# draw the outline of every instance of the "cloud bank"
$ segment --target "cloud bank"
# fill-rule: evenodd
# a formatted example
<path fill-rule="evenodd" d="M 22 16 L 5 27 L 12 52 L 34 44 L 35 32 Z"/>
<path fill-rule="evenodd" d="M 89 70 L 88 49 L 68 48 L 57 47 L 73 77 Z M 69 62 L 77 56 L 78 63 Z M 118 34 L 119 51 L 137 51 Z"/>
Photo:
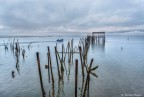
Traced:
<path fill-rule="evenodd" d="M 10 33 L 29 34 L 29 32 L 36 34 L 58 32 L 83 32 L 104 31 L 110 31 L 138 29 L 143 29 L 144 27 L 144 0 L 0 0 L 0 34 L 4 33 L 5 32 Z"/>

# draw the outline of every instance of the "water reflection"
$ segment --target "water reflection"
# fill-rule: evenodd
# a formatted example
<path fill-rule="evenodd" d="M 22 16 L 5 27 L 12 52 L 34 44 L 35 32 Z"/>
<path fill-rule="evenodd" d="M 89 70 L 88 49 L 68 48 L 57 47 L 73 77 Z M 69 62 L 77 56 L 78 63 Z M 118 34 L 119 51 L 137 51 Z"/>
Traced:
<path fill-rule="evenodd" d="M 72 64 L 68 64 L 68 80 L 69 82 L 71 71 L 70 73 L 71 65 Z"/>
<path fill-rule="evenodd" d="M 93 50 L 97 49 L 103 51 L 105 50 L 105 32 L 93 32 L 92 35 L 91 45 L 92 49 Z"/>
<path fill-rule="evenodd" d="M 22 52 L 23 61 L 25 61 L 25 49 L 23 49 Z"/>
<path fill-rule="evenodd" d="M 61 92 L 64 96 L 65 95 L 64 90 L 64 81 L 63 76 L 64 78 L 64 71 L 62 74 L 62 79 L 58 79 L 58 84 L 57 97 L 60 97 Z"/>
<path fill-rule="evenodd" d="M 63 95 L 65 95 L 64 88 L 64 72 L 60 73 L 63 74 L 60 76 L 62 76 L 61 80 L 60 78 L 58 78 L 58 82 L 57 86 L 58 84 L 57 91 L 57 96 L 56 95 L 55 90 L 55 87 L 53 83 L 51 85 L 51 90 L 49 90 L 49 97 L 55 97 L 55 95 L 57 97 L 60 97 L 61 93 Z"/>
<path fill-rule="evenodd" d="M 84 85 L 84 81 L 85 81 L 82 77 L 82 84 L 80 92 L 80 97 L 82 97 L 83 93 Z"/>
<path fill-rule="evenodd" d="M 16 72 L 12 71 L 12 78 L 15 78 L 15 73 Z"/>
<path fill-rule="evenodd" d="M 91 43 L 91 47 L 93 51 L 97 50 L 101 51 L 105 51 L 105 42 L 103 41 L 100 42 L 94 41 L 92 42 Z"/>

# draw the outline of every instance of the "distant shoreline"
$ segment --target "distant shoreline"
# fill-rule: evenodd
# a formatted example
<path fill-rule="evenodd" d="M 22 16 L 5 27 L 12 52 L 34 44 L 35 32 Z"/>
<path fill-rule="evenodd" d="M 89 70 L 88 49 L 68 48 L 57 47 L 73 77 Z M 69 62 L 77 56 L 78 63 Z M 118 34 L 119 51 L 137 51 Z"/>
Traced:
<path fill-rule="evenodd" d="M 21 35 L 17 36 L 13 35 L 15 36 L 11 35 L 3 35 L 5 36 L 0 36 L 0 38 L 7 38 L 20 37 L 54 37 L 52 36 L 21 36 L 23 35 L 19 36 Z"/>
<path fill-rule="evenodd" d="M 84 36 L 80 34 L 78 35 L 51 35 L 41 36 L 35 35 L 37 36 L 33 35 L 1 35 L 0 38 L 10 38 L 23 37 L 57 37 L 70 36 L 78 37 L 79 36 Z"/>

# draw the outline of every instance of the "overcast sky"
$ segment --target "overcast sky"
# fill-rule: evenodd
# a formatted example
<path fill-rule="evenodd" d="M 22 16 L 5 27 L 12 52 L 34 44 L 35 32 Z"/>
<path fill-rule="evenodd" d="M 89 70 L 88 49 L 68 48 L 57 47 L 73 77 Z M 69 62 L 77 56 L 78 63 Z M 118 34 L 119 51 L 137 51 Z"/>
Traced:
<path fill-rule="evenodd" d="M 143 29 L 144 27 L 144 0 L 0 0 L 0 34 L 5 33 L 18 33 L 23 34 L 31 32 L 31 33 L 36 34 L 55 32 L 83 32 L 104 31 L 115 31 L 120 30 L 139 29 Z"/>

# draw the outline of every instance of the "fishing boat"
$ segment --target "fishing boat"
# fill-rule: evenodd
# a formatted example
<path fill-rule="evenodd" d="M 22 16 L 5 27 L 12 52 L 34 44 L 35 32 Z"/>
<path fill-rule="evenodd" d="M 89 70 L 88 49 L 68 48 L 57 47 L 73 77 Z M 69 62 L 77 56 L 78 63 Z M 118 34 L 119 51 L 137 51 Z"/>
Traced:
<path fill-rule="evenodd" d="M 63 39 L 58 39 L 57 42 L 63 42 Z"/>

